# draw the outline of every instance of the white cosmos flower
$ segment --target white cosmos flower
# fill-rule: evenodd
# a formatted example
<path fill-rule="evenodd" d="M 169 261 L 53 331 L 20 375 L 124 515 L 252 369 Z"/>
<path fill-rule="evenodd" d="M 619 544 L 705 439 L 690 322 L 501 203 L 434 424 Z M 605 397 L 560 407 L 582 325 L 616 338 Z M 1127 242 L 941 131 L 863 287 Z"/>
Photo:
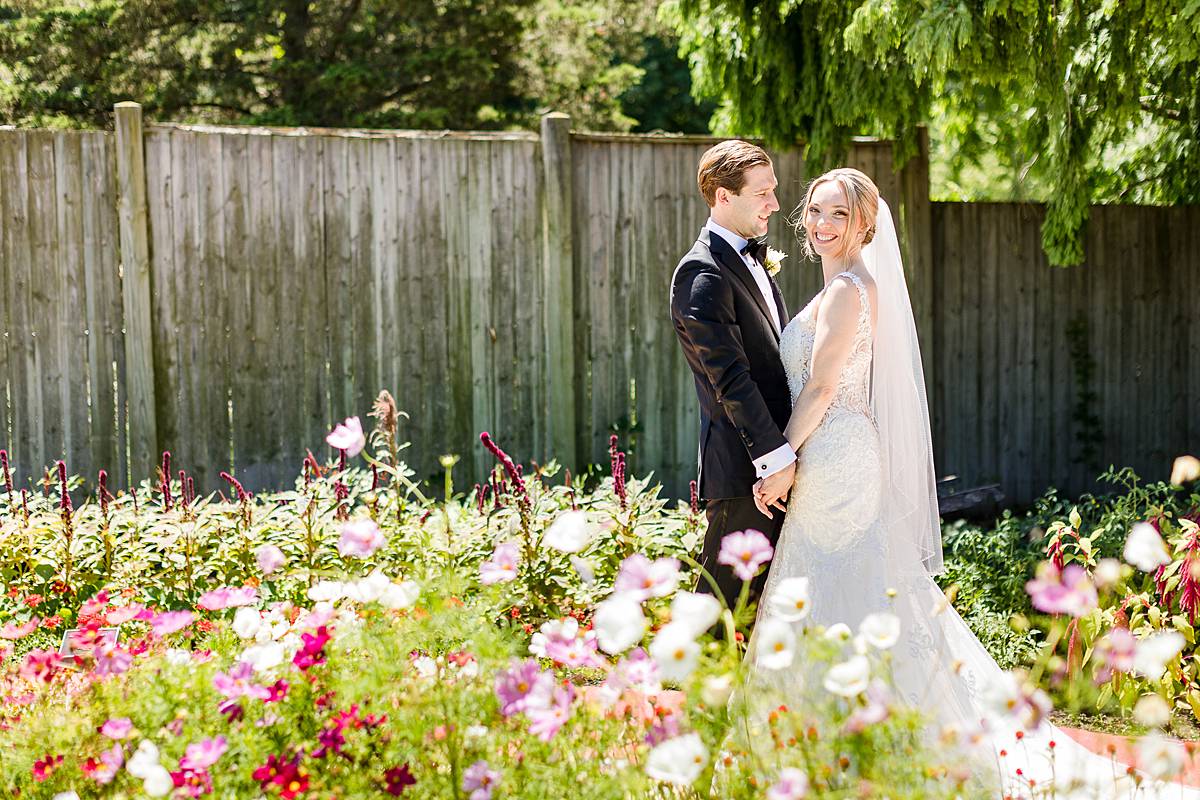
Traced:
<path fill-rule="evenodd" d="M 671 603 L 671 623 L 689 628 L 695 637 L 700 636 L 717 623 L 723 609 L 721 602 L 712 595 L 682 591 L 676 593 Z"/>
<path fill-rule="evenodd" d="M 1093 575 L 1095 584 L 1098 589 L 1102 589 L 1114 586 L 1119 582 L 1122 576 L 1122 565 L 1120 561 L 1114 558 L 1104 558 L 1099 560 Z"/>
<path fill-rule="evenodd" d="M 55 794 L 51 800 L 80 800 L 79 796 L 75 791 L 71 790 Z"/>
<path fill-rule="evenodd" d="M 256 644 L 248 648 L 239 656 L 239 660 L 250 663 L 256 672 L 266 671 L 284 662 L 284 645 L 280 642 L 271 642 L 264 644 Z"/>
<path fill-rule="evenodd" d="M 262 625 L 262 617 L 258 609 L 246 606 L 238 608 L 232 624 L 233 631 L 242 639 L 246 640 L 255 638 Z"/>
<path fill-rule="evenodd" d="M 565 553 L 577 553 L 586 547 L 590 539 L 585 512 L 577 510 L 571 510 L 560 515 L 545 532 L 542 541 L 547 546 Z"/>
<path fill-rule="evenodd" d="M 669 623 L 660 629 L 647 651 L 658 667 L 661 678 L 679 682 L 685 680 L 695 669 L 700 652 L 700 648 L 690 628 L 676 623 Z"/>
<path fill-rule="evenodd" d="M 810 608 L 809 579 L 805 577 L 790 577 L 780 581 L 775 588 L 769 600 L 770 613 L 777 618 L 790 622 L 796 622 L 802 620 L 808 615 Z"/>
<path fill-rule="evenodd" d="M 860 624 L 859 632 L 869 644 L 878 649 L 883 650 L 889 649 L 895 645 L 899 638 L 901 631 L 900 619 L 896 615 L 886 612 L 868 614 Z"/>
<path fill-rule="evenodd" d="M 861 655 L 856 655 L 844 662 L 835 665 L 828 670 L 823 682 L 824 687 L 830 692 L 846 698 L 856 697 L 868 688 L 870 675 L 870 664 L 866 657 Z"/>
<path fill-rule="evenodd" d="M 338 581 L 322 580 L 308 590 L 307 595 L 309 599 L 315 602 L 326 601 L 334 601 L 343 597 L 346 593 L 346 588 L 344 584 Z"/>
<path fill-rule="evenodd" d="M 593 625 L 596 632 L 599 647 L 608 653 L 615 655 L 622 653 L 641 640 L 646 630 L 647 624 L 640 603 L 632 597 L 624 595 L 613 595 L 596 606 L 593 618 Z"/>
<path fill-rule="evenodd" d="M 367 576 L 353 582 L 344 584 L 345 597 L 360 603 L 369 603 L 378 599 L 391 581 L 381 569 L 376 568 Z"/>
<path fill-rule="evenodd" d="M 164 654 L 166 661 L 173 666 L 183 666 L 192 663 L 192 654 L 190 650 L 178 648 L 170 648 Z"/>
<path fill-rule="evenodd" d="M 1157 734 L 1142 736 L 1138 743 L 1138 760 L 1140 767 L 1153 777 L 1162 780 L 1169 779 L 1177 775 L 1182 769 L 1186 760 L 1186 755 L 1183 745 Z"/>
<path fill-rule="evenodd" d="M 1126 541 L 1124 549 L 1124 557 L 1126 561 L 1132 564 L 1144 572 L 1151 572 L 1163 565 L 1170 563 L 1171 558 L 1166 546 L 1159 532 L 1151 525 L 1141 521 L 1133 526 Z"/>
<path fill-rule="evenodd" d="M 159 750 L 151 740 L 143 739 L 126 763 L 127 770 L 136 777 L 144 778 L 151 768 L 159 765 Z"/>
<path fill-rule="evenodd" d="M 569 558 L 570 562 L 578 574 L 583 583 L 588 586 L 592 585 L 595 581 L 595 572 L 594 567 L 591 562 L 581 557 L 572 554 Z"/>
<path fill-rule="evenodd" d="M 827 628 L 824 633 L 824 638 L 829 641 L 843 643 L 851 639 L 853 634 L 849 626 L 843 623 L 835 623 Z"/>
<path fill-rule="evenodd" d="M 786 668 L 792 664 L 795 652 L 795 636 L 790 623 L 776 618 L 768 617 L 758 627 L 755 633 L 755 663 L 760 667 L 771 670 L 778 670 Z"/>
<path fill-rule="evenodd" d="M 1163 631 L 1137 641 L 1133 662 L 1133 670 L 1138 673 L 1152 680 L 1157 680 L 1162 676 L 1168 663 L 1181 651 L 1185 644 L 1184 636 L 1176 631 Z"/>
<path fill-rule="evenodd" d="M 652 749 L 647 758 L 645 768 L 647 775 L 654 779 L 681 786 L 689 785 L 697 779 L 708 762 L 708 751 L 698 733 L 691 733 L 664 741 Z"/>
<path fill-rule="evenodd" d="M 415 604 L 420 595 L 420 587 L 415 581 L 404 581 L 397 583 L 389 581 L 387 586 L 378 599 L 379 603 L 388 609 L 401 609 L 408 608 Z"/>
<path fill-rule="evenodd" d="M 1155 694 L 1148 694 L 1139 698 L 1134 707 L 1133 714 L 1136 721 L 1148 727 L 1162 727 L 1170 723 L 1171 708 L 1163 698 Z"/>
<path fill-rule="evenodd" d="M 701 698 L 709 707 L 716 708 L 724 706 L 728 701 L 732 693 L 733 685 L 733 678 L 731 674 L 726 673 L 718 676 L 711 676 L 705 680 L 701 693 Z"/>
<path fill-rule="evenodd" d="M 143 779 L 143 790 L 149 797 L 164 797 L 175 788 L 174 782 L 170 772 L 160 765 L 156 764 L 148 770 Z"/>

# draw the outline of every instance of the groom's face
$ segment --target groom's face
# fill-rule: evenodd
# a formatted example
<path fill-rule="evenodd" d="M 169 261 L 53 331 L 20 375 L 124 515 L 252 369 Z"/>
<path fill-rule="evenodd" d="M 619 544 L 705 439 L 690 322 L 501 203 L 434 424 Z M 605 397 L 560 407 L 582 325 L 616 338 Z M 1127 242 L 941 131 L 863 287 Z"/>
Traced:
<path fill-rule="evenodd" d="M 716 221 L 747 239 L 766 235 L 770 216 L 780 209 L 776 195 L 777 181 L 771 165 L 760 165 L 751 168 L 745 172 L 745 183 L 739 193 L 735 194 L 723 189 L 719 190 L 717 200 L 719 205 L 724 205 L 724 216 L 728 222 Z"/>

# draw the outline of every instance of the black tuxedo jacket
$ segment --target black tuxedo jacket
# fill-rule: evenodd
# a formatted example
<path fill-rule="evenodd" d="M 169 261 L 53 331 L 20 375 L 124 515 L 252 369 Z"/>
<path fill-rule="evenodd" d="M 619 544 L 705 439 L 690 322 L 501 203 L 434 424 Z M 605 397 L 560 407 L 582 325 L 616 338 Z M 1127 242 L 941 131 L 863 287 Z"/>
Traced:
<path fill-rule="evenodd" d="M 757 478 L 753 461 L 787 443 L 782 433 L 791 412 L 789 392 L 779 350 L 779 335 L 771 320 L 768 308 L 747 266 L 726 240 L 706 228 L 675 270 L 671 286 L 671 305 L 673 324 L 694 377 L 700 408 L 699 494 L 704 499 L 748 497 Z M 769 280 L 782 325 L 787 325 L 788 317 L 782 295 L 773 279 Z"/>

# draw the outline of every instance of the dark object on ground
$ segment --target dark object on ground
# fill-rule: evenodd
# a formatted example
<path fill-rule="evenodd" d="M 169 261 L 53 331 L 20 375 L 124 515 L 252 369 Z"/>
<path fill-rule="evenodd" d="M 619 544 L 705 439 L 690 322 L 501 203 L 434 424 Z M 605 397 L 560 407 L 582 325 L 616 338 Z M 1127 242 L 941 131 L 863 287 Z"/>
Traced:
<path fill-rule="evenodd" d="M 940 514 L 943 521 L 962 519 L 981 521 L 993 519 L 998 516 L 1005 503 L 1006 498 L 999 484 L 989 484 L 979 487 L 959 488 L 957 476 L 949 476 L 938 481 L 937 489 Z"/>

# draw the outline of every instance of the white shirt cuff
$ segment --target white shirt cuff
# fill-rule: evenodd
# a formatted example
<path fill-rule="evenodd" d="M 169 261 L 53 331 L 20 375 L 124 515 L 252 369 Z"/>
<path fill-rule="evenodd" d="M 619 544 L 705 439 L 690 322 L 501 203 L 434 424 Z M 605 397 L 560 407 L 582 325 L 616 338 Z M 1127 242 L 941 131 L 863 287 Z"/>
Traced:
<path fill-rule="evenodd" d="M 796 460 L 796 454 L 789 444 L 785 444 L 754 462 L 757 478 L 765 478 L 787 467 Z"/>

